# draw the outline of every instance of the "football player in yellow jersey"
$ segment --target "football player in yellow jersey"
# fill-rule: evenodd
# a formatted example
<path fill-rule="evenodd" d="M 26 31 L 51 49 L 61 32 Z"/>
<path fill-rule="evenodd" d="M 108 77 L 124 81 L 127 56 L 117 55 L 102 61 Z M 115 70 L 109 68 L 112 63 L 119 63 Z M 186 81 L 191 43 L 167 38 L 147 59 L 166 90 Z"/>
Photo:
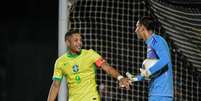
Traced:
<path fill-rule="evenodd" d="M 124 87 L 128 90 L 131 83 L 128 78 L 124 78 L 119 72 L 112 67 L 97 53 L 93 50 L 91 49 L 89 50 L 81 49 L 82 45 L 82 39 L 80 33 L 76 31 L 72 31 L 67 32 L 65 36 L 65 41 L 67 48 L 67 52 L 56 60 L 54 69 L 53 80 L 49 93 L 48 97 L 48 101 L 55 101 L 56 98 L 58 94 L 62 77 L 65 76 L 68 82 L 68 87 L 69 97 L 68 101 L 100 101 L 100 98 L 97 89 L 95 68 L 100 68 L 106 72 L 106 73 L 111 74 L 112 77 L 116 78 L 119 82 L 120 87 Z"/>

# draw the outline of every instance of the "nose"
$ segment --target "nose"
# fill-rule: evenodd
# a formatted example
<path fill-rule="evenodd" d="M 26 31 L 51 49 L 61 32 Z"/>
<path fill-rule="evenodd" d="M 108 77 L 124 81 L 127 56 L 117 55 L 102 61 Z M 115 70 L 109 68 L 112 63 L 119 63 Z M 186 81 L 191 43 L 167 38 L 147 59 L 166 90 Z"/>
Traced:
<path fill-rule="evenodd" d="M 135 31 L 136 34 L 138 29 L 138 28 L 136 26 Z"/>

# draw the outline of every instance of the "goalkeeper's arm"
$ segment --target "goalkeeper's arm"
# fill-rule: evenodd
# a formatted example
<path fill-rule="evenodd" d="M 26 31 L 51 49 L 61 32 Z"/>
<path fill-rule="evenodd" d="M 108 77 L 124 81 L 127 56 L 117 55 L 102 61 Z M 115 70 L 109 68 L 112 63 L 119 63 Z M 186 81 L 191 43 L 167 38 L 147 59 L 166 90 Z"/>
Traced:
<path fill-rule="evenodd" d="M 126 76 L 133 82 L 137 81 L 141 81 L 145 80 L 144 76 L 140 75 L 142 74 L 134 75 L 133 75 L 128 72 L 127 71 Z"/>
<path fill-rule="evenodd" d="M 169 51 L 167 49 L 165 44 L 161 42 L 157 42 L 159 43 L 155 43 L 155 45 L 153 47 L 157 54 L 158 58 L 158 62 L 152 66 L 146 71 L 149 72 L 150 75 L 154 74 L 159 71 L 163 69 L 169 62 L 171 62 L 169 54 Z"/>
<path fill-rule="evenodd" d="M 145 69 L 147 68 L 140 68 L 140 74 L 139 74 L 135 76 L 131 74 L 128 72 L 126 74 L 129 79 L 133 81 L 137 81 L 148 80 L 151 75 L 151 71 L 150 73 L 149 68 Z M 144 64 L 143 63 L 143 65 L 144 65 Z"/>

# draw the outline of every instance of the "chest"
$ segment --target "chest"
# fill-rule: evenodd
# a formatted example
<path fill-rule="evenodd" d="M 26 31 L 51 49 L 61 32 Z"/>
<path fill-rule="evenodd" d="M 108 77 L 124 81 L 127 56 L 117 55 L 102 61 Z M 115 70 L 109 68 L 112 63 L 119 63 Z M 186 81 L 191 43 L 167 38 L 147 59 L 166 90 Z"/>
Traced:
<path fill-rule="evenodd" d="M 93 68 L 94 64 L 92 60 L 91 61 L 90 57 L 81 57 L 79 58 L 72 58 L 74 59 L 70 58 L 66 59 L 67 60 L 63 63 L 65 63 L 62 68 L 64 73 L 64 74 L 69 75 L 80 74 L 84 74 L 89 72 L 93 72 Z"/>
<path fill-rule="evenodd" d="M 156 51 L 149 45 L 147 47 L 147 58 L 154 59 L 158 58 Z"/>

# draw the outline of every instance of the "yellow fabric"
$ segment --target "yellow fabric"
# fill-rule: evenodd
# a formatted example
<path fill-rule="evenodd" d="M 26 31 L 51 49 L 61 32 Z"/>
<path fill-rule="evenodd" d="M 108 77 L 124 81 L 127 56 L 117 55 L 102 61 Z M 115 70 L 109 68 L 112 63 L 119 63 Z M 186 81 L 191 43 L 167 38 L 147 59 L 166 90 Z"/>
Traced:
<path fill-rule="evenodd" d="M 82 49 L 81 54 L 77 56 L 73 56 L 67 53 L 58 58 L 55 63 L 53 78 L 55 80 L 61 80 L 63 76 L 65 76 L 68 82 L 69 94 L 69 101 L 100 101 L 100 98 L 97 89 L 95 69 L 96 69 L 95 62 L 102 57 L 92 49 L 88 50 L 86 50 Z"/>

